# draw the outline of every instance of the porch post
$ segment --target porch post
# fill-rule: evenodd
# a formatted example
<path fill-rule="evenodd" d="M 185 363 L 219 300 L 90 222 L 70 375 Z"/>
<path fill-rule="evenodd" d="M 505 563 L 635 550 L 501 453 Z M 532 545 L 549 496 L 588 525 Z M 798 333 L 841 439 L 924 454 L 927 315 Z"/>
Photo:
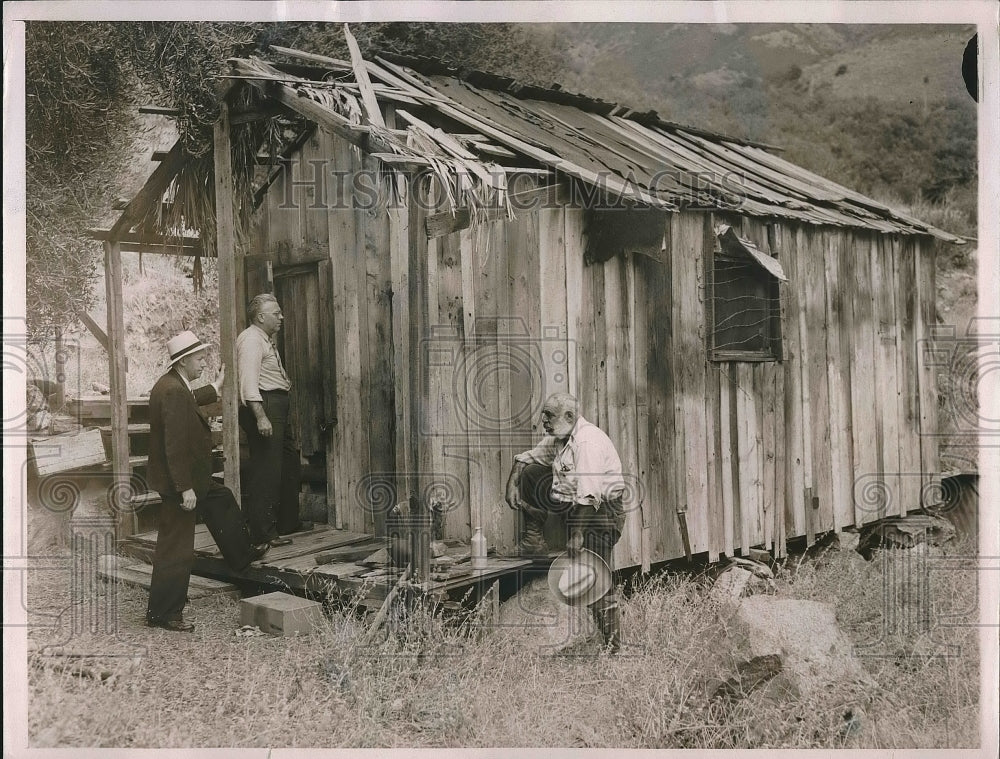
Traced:
<path fill-rule="evenodd" d="M 124 336 L 122 291 L 122 266 L 120 246 L 117 240 L 104 241 L 109 367 L 109 376 L 111 409 L 112 477 L 108 487 L 109 505 L 113 508 L 120 538 L 135 534 L 138 519 L 132 509 L 130 494 L 131 469 L 129 459 L 127 388 L 126 373 L 127 369 Z M 129 503 L 121 502 L 129 497 Z"/>
<path fill-rule="evenodd" d="M 218 260 L 220 329 L 220 362 L 225 365 L 228 376 L 222 391 L 223 442 L 225 483 L 241 500 L 237 378 L 235 335 L 237 323 L 236 247 L 235 240 L 230 118 L 228 103 L 222 101 L 220 115 L 214 126 L 214 161 L 216 216 L 216 248 Z"/>

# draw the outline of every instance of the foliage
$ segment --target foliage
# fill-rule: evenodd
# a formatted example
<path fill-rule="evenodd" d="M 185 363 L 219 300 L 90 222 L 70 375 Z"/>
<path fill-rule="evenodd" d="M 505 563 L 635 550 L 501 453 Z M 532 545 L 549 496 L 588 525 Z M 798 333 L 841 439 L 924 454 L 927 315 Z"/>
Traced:
<path fill-rule="evenodd" d="M 913 108 L 868 98 L 851 101 L 832 98 L 822 92 L 812 94 L 772 90 L 774 104 L 769 120 L 777 143 L 786 146 L 785 157 L 846 186 L 877 198 L 898 199 L 905 205 L 936 204 L 956 204 L 962 220 L 958 227 L 948 227 L 949 231 L 972 235 L 976 234 L 977 128 L 974 107 L 969 103 L 951 99 L 929 105 L 925 114 L 914 112 Z"/>
<path fill-rule="evenodd" d="M 227 83 L 219 77 L 227 73 L 226 59 L 235 55 L 245 55 L 254 50 L 265 25 L 244 23 L 166 22 L 137 22 L 118 25 L 116 36 L 122 59 L 122 65 L 135 75 L 138 84 L 161 104 L 179 110 L 175 122 L 186 151 L 192 157 L 210 156 L 212 148 L 212 125 L 218 116 L 220 95 Z"/>
<path fill-rule="evenodd" d="M 176 125 L 189 160 L 177 181 L 173 217 L 145 221 L 166 228 L 185 226 L 199 231 L 210 249 L 214 221 L 212 132 L 229 57 L 263 52 L 269 43 L 296 47 L 347 58 L 342 25 L 309 23 L 270 24 L 162 22 L 101 23 L 38 22 L 29 24 L 26 36 L 28 245 L 27 249 L 29 329 L 38 337 L 75 321 L 76 312 L 92 306 L 98 247 L 79 233 L 109 209 L 126 150 L 120 150 L 132 126 L 131 109 L 144 100 L 179 110 Z M 464 24 L 358 24 L 354 30 L 364 51 L 382 50 L 439 57 L 458 66 L 473 66 L 516 75 L 525 72 L 524 59 L 534 64 L 525 80 L 535 82 L 558 69 L 558 58 L 543 39 L 538 41 L 529 27 L 507 24 L 484 25 Z M 241 221 L 247 221 L 255 152 L 262 143 L 273 144 L 281 127 L 271 121 L 239 127 L 234 132 L 234 168 Z"/>
<path fill-rule="evenodd" d="M 27 25 L 25 74 L 26 88 L 26 257 L 28 330 L 34 338 L 45 340 L 53 328 L 74 321 L 76 310 L 88 308 L 92 302 L 92 280 L 96 268 L 98 247 L 80 234 L 110 202 L 115 170 L 109 158 L 126 139 L 127 79 L 116 63 L 110 24 L 31 23 Z"/>
<path fill-rule="evenodd" d="M 525 24 L 497 23 L 493 24 L 402 22 L 351 25 L 351 30 L 364 54 L 369 55 L 383 51 L 412 56 L 422 56 L 437 59 L 452 67 L 475 69 L 512 77 L 522 82 L 545 86 L 560 80 L 560 74 L 565 71 L 564 44 L 549 30 Z M 342 24 L 294 23 L 275 26 L 262 41 L 349 59 L 349 54 L 344 40 Z"/>

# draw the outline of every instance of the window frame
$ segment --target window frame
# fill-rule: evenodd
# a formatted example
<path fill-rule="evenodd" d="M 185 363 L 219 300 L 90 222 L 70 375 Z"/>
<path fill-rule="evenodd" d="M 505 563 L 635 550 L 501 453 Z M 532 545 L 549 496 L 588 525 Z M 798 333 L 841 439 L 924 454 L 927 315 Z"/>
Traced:
<path fill-rule="evenodd" d="M 706 341 L 709 361 L 717 363 L 731 362 L 754 363 L 778 363 L 784 361 L 780 280 L 765 268 L 750 255 L 734 255 L 723 250 L 721 234 L 713 229 L 711 255 L 706 262 L 706 278 L 708 282 Z M 769 344 L 768 350 L 745 350 L 717 347 L 715 341 L 717 336 L 716 321 L 716 283 L 718 262 L 746 266 L 757 273 L 757 281 L 763 283 L 767 294 L 765 300 L 767 311 L 767 330 L 766 339 Z M 773 246 L 762 248 L 757 249 L 766 254 Z"/>

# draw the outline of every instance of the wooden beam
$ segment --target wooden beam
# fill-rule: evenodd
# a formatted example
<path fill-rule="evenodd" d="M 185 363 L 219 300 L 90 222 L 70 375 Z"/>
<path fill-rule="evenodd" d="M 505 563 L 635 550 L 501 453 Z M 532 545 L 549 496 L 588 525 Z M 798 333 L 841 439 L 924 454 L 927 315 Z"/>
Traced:
<path fill-rule="evenodd" d="M 220 115 L 214 126 L 214 166 L 216 209 L 216 249 L 218 253 L 220 337 L 220 360 L 230 374 L 222 389 L 224 477 L 226 486 L 235 493 L 240 494 L 240 472 L 236 348 L 234 331 L 238 320 L 236 297 L 236 244 L 230 123 L 228 103 L 222 102 Z"/>
<path fill-rule="evenodd" d="M 181 141 L 179 139 L 170 150 L 166 159 L 158 164 L 144 185 L 128 204 L 117 221 L 112 226 L 109 232 L 109 239 L 116 240 L 125 232 L 129 231 L 136 223 L 142 219 L 150 205 L 159 202 L 166 188 L 176 175 L 184 163 L 185 157 Z"/>
<path fill-rule="evenodd" d="M 127 394 L 125 336 L 123 313 L 122 281 L 123 277 L 119 243 L 112 241 L 104 241 L 107 314 L 107 349 L 109 356 L 109 376 L 111 409 L 112 487 L 108 489 L 109 494 L 116 493 L 120 501 L 111 504 L 117 520 L 118 538 L 130 536 L 137 530 L 137 515 L 128 509 L 130 479 Z"/>
<path fill-rule="evenodd" d="M 174 117 L 178 117 L 182 114 L 179 109 L 170 107 L 164 107 L 152 105 L 146 105 L 138 107 L 138 113 L 143 114 L 160 115 Z"/>
<path fill-rule="evenodd" d="M 166 247 L 162 244 L 156 244 L 124 242 L 120 244 L 121 252 L 128 253 L 148 254 L 161 255 L 169 255 L 183 257 L 193 257 L 202 256 L 210 258 L 215 258 L 215 254 L 207 254 L 200 245 L 196 247 L 180 246 L 168 246 Z"/>
<path fill-rule="evenodd" d="M 349 26 L 345 23 L 344 28 L 345 38 L 351 54 L 352 64 L 357 84 L 360 88 L 362 105 L 369 123 L 385 129 L 386 125 L 372 87 L 364 59 L 356 40 L 350 31 Z"/>
<path fill-rule="evenodd" d="M 89 331 L 94 335 L 105 350 L 110 353 L 109 342 L 108 336 L 102 328 L 84 311 L 79 311 L 77 315 L 80 320 Z"/>
<path fill-rule="evenodd" d="M 280 81 L 261 81 L 260 72 L 247 68 L 245 63 L 238 58 L 229 60 L 236 71 L 250 76 L 249 83 L 266 97 L 270 98 L 323 127 L 350 143 L 370 152 L 392 152 L 385 141 L 371 134 L 371 127 L 353 124 L 345 117 L 307 97 L 288 84 Z M 262 67 L 267 68 L 266 64 L 257 64 Z M 309 81 L 302 84 L 310 85 Z"/>
<path fill-rule="evenodd" d="M 415 104 L 419 103 L 411 97 L 420 92 L 407 83 L 370 60 L 365 60 L 365 67 L 369 75 L 384 83 L 384 86 L 372 84 L 374 90 L 388 99 L 399 99 L 405 102 Z M 269 49 L 288 56 L 313 63 L 318 64 L 325 69 L 324 73 L 341 72 L 353 72 L 353 66 L 351 62 L 322 55 L 272 45 Z M 273 64 L 280 70 L 287 67 L 280 64 Z M 341 83 L 341 86 L 348 85 L 352 83 Z"/>
<path fill-rule="evenodd" d="M 86 230 L 86 235 L 92 239 L 102 241 L 113 241 L 121 243 L 130 243 L 171 248 L 185 247 L 190 248 L 201 248 L 201 241 L 198 237 L 183 235 L 166 235 L 142 232 L 123 232 L 115 236 L 110 229 L 96 228 L 90 228 Z"/>
<path fill-rule="evenodd" d="M 268 49 L 275 52 L 294 58 L 324 65 L 332 69 L 343 71 L 352 71 L 352 66 L 351 62 L 326 56 L 300 50 L 273 45 L 269 45 Z"/>
<path fill-rule="evenodd" d="M 151 233 L 129 232 L 122 232 L 118 241 L 121 252 L 184 256 L 199 256 L 216 257 L 206 253 L 199 238 L 188 236 L 168 236 Z M 112 241 L 111 231 L 107 229 L 91 228 L 84 232 L 91 239 L 102 241 Z"/>

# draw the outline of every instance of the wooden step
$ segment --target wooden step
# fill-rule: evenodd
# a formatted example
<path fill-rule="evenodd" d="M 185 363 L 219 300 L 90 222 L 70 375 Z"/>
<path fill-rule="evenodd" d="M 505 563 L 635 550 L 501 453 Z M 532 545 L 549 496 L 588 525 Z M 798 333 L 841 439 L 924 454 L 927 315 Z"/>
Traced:
<path fill-rule="evenodd" d="M 150 432 L 150 423 L 129 423 L 127 427 L 128 436 L 140 438 L 144 436 L 148 436 Z M 212 428 L 212 435 L 213 444 L 217 445 L 221 444 L 223 437 L 223 430 Z M 112 433 L 112 427 L 109 425 L 101 425 L 97 427 L 105 437 L 110 437 Z"/>
<path fill-rule="evenodd" d="M 111 418 L 111 402 L 109 396 L 86 396 L 75 399 L 67 399 L 67 409 L 72 416 L 86 425 L 93 424 L 108 423 Z M 138 421 L 148 418 L 149 410 L 149 400 L 147 396 L 140 398 L 128 398 L 127 405 L 129 418 Z"/>
<path fill-rule="evenodd" d="M 155 551 L 155 545 L 132 542 L 128 539 L 124 539 L 118 542 L 117 549 L 122 554 L 129 559 L 147 564 L 151 564 L 153 560 Z"/>
<path fill-rule="evenodd" d="M 133 563 L 128 559 L 115 555 L 102 555 L 99 560 L 97 574 L 102 580 L 120 582 L 148 590 L 150 586 L 152 565 L 144 563 Z M 187 599 L 192 600 L 209 596 L 225 596 L 239 599 L 240 591 L 236 585 L 192 574 L 190 580 Z"/>
<path fill-rule="evenodd" d="M 128 435 L 148 434 L 150 430 L 150 424 L 146 423 L 131 423 L 127 425 Z M 109 425 L 102 425 L 97 428 L 105 435 L 112 435 L 112 427 Z"/>
<path fill-rule="evenodd" d="M 159 494 L 155 492 L 147 492 L 133 497 L 132 502 L 133 507 L 141 508 L 142 507 L 158 505 L 162 500 Z"/>
<path fill-rule="evenodd" d="M 135 455 L 129 457 L 129 462 L 130 470 L 133 471 L 140 468 L 145 468 L 148 464 L 148 456 L 144 455 Z M 107 470 L 113 469 L 114 465 L 112 461 L 107 461 L 101 466 Z"/>

